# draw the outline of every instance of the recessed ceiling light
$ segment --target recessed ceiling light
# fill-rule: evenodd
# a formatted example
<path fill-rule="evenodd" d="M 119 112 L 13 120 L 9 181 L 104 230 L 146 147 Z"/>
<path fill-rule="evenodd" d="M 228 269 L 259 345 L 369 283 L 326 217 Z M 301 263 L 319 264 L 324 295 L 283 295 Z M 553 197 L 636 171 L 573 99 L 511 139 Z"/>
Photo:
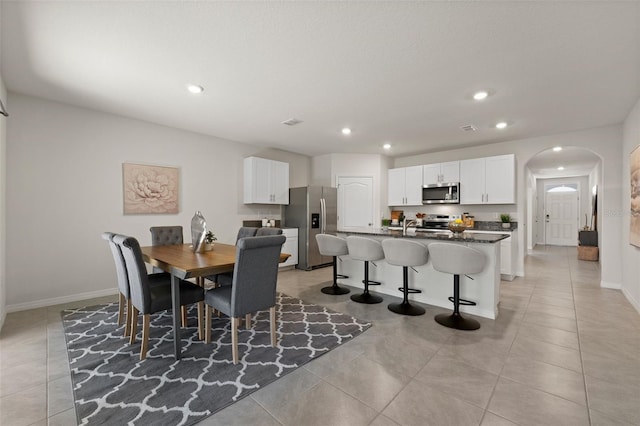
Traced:
<path fill-rule="evenodd" d="M 556 169 L 562 171 L 562 170 L 566 169 L 562 166 L 560 166 Z"/>
<path fill-rule="evenodd" d="M 386 142 L 383 146 L 383 147 L 385 150 L 389 150 L 391 148 L 391 144 L 387 143 Z"/>
<path fill-rule="evenodd" d="M 187 85 L 187 90 L 192 93 L 197 94 L 203 93 L 204 89 L 202 86 L 190 84 L 191 85 Z"/>
<path fill-rule="evenodd" d="M 473 99 L 476 100 L 483 100 L 487 98 L 489 94 L 487 91 L 479 91 L 475 93 L 474 92 Z"/>
<path fill-rule="evenodd" d="M 559 146 L 555 147 L 554 146 L 553 151 L 556 152 L 562 151 L 563 148 Z"/>
<path fill-rule="evenodd" d="M 498 129 L 503 129 L 507 127 L 509 125 L 505 122 L 500 122 L 495 125 L 495 127 Z"/>
<path fill-rule="evenodd" d="M 350 128 L 346 128 L 346 127 L 342 129 L 342 134 L 346 135 L 350 135 L 352 132 Z"/>

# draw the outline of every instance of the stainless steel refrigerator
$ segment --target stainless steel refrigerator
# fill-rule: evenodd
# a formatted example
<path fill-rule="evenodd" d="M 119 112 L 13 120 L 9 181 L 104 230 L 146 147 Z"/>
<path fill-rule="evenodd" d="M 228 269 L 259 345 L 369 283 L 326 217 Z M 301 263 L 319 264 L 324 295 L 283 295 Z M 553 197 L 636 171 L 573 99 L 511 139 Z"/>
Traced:
<path fill-rule="evenodd" d="M 289 189 L 289 204 L 285 206 L 284 222 L 286 227 L 297 227 L 299 231 L 298 242 L 299 249 L 298 254 L 299 258 L 296 268 L 310 270 L 318 267 L 331 265 L 333 260 L 331 256 L 322 256 L 319 252 L 316 240 L 316 235 L 322 233 L 335 235 L 337 230 L 337 188 L 322 186 L 309 186 Z"/>

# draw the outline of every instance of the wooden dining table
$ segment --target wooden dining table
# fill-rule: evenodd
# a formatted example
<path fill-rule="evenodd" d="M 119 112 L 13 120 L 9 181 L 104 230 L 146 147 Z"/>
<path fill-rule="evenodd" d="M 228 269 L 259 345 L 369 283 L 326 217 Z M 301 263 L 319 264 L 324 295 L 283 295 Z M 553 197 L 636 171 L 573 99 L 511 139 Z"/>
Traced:
<path fill-rule="evenodd" d="M 200 253 L 194 253 L 191 244 L 155 246 L 141 247 L 144 261 L 162 270 L 171 274 L 172 309 L 173 314 L 174 353 L 176 361 L 181 358 L 180 322 L 180 293 L 179 289 L 180 281 L 195 277 L 197 283 L 203 285 L 204 277 L 226 272 L 233 271 L 236 258 L 236 245 L 216 243 L 213 250 Z M 281 253 L 280 258 L 281 263 L 289 258 L 291 254 Z"/>

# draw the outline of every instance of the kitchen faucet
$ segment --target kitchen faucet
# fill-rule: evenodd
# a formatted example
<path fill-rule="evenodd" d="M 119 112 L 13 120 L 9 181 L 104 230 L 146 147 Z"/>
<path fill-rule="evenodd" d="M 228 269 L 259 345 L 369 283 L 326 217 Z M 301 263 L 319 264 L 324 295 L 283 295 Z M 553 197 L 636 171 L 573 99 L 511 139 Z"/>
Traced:
<path fill-rule="evenodd" d="M 417 225 L 417 222 L 414 220 L 409 220 L 405 218 L 405 219 L 403 222 L 403 236 L 406 236 L 407 234 L 407 228 L 411 225 Z"/>

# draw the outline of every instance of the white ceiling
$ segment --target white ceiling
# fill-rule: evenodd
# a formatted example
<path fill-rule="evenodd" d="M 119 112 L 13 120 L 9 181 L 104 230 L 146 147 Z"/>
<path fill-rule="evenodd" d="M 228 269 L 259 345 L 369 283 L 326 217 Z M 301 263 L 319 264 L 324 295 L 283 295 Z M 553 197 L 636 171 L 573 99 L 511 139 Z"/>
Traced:
<path fill-rule="evenodd" d="M 621 123 L 640 96 L 640 5 L 639 1 L 545 2 L 426 2 L 285 2 L 59 1 L 41 2 L 1 0 L 1 72 L 9 90 L 232 140 L 310 155 L 330 153 L 381 153 L 385 141 L 394 145 L 388 155 L 399 156 L 558 133 Z M 487 87 L 494 95 L 481 103 L 471 100 L 471 93 Z M 198 97 L 184 90 L 187 83 L 201 84 L 206 91 Z M 500 119 L 513 125 L 501 132 L 491 127 Z M 280 122 L 294 117 L 304 122 L 294 127 L 283 126 Z M 458 128 L 471 123 L 479 130 L 465 133 Z M 346 138 L 339 131 L 349 125 L 354 133 Z"/>

